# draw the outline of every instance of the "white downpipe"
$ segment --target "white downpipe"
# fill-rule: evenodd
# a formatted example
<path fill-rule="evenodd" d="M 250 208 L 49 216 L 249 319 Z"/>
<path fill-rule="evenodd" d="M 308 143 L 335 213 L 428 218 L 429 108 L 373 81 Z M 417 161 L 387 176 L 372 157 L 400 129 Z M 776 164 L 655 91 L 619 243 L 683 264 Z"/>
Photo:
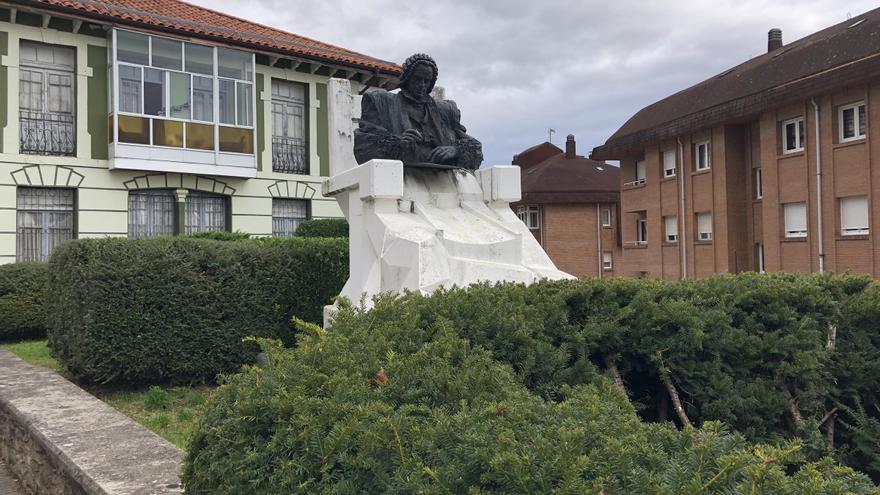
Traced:
<path fill-rule="evenodd" d="M 681 267 L 682 279 L 687 278 L 687 247 L 686 228 L 685 189 L 684 183 L 685 179 L 685 157 L 683 145 L 680 138 L 676 138 L 679 147 L 680 157 L 679 175 L 680 193 L 680 215 L 678 224 L 680 229 L 679 234 L 679 239 L 681 251 Z"/>
<path fill-rule="evenodd" d="M 825 254 L 824 250 L 823 221 L 822 192 L 821 155 L 819 112 L 819 107 L 812 97 L 811 102 L 814 111 L 815 131 L 816 169 L 817 208 L 818 259 L 820 273 L 824 273 L 824 260 Z"/>
<path fill-rule="evenodd" d="M 603 263 L 603 259 L 602 244 L 601 239 L 602 229 L 600 215 L 600 205 L 597 201 L 596 206 L 597 234 L 597 247 L 598 255 L 597 268 L 598 278 L 601 279 L 603 278 L 603 272 L 604 268 Z"/>

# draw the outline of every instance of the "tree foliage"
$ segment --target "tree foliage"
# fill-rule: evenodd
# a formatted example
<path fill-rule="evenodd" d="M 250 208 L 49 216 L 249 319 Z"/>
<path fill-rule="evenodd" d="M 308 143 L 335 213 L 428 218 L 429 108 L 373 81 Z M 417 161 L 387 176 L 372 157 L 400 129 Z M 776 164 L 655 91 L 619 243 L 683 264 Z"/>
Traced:
<path fill-rule="evenodd" d="M 210 404 L 186 457 L 184 476 L 187 493 L 665 493 L 878 493 L 867 477 L 837 463 L 840 459 L 877 475 L 870 459 L 876 443 L 876 375 L 855 377 L 877 362 L 870 321 L 880 309 L 877 288 L 861 277 L 744 275 L 672 283 L 653 280 L 593 280 L 472 286 L 466 289 L 441 290 L 429 297 L 413 294 L 379 297 L 370 312 L 344 306 L 329 331 L 305 323 L 292 350 L 268 343 L 269 364 L 230 376 Z M 683 414 L 672 411 L 671 393 L 679 397 Z M 857 348 L 862 357 L 843 355 Z"/>

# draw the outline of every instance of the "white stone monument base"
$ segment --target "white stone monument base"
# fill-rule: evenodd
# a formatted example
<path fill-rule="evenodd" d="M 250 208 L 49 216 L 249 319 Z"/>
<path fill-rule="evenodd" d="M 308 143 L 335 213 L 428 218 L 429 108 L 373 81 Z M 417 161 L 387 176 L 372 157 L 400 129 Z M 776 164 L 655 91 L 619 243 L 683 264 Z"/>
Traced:
<path fill-rule="evenodd" d="M 399 293 L 409 290 L 427 294 L 440 287 L 466 286 L 481 281 L 497 282 L 506 281 L 529 283 L 542 279 L 569 279 L 574 277 L 557 269 L 530 232 L 509 207 L 509 203 L 521 198 L 519 168 L 514 166 L 496 166 L 475 171 L 406 167 L 398 160 L 372 160 L 327 179 L 324 184 L 324 195 L 335 196 L 348 220 L 350 236 L 350 276 L 340 295 L 357 304 L 362 300 L 368 308 L 372 306 L 372 297 L 384 292 Z M 325 311 L 325 326 L 329 323 L 333 310 L 330 306 Z"/>

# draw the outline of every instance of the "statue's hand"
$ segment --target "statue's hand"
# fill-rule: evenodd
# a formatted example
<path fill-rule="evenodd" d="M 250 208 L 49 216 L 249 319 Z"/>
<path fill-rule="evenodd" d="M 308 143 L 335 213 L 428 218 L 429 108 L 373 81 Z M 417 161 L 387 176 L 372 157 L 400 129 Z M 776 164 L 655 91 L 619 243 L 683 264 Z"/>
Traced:
<path fill-rule="evenodd" d="M 415 129 L 406 129 L 401 136 L 402 140 L 407 143 L 412 143 L 421 141 L 423 138 L 419 131 Z"/>
<path fill-rule="evenodd" d="M 436 163 L 441 164 L 446 163 L 456 158 L 458 152 L 456 146 L 440 146 L 433 149 L 429 159 L 431 163 Z"/>

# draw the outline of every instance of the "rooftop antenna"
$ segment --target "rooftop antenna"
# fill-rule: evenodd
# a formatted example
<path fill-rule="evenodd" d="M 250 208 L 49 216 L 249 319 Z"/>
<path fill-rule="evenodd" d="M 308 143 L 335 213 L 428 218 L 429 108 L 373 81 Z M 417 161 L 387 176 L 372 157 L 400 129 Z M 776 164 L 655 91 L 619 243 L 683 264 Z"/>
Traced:
<path fill-rule="evenodd" d="M 553 128 L 549 128 L 548 131 L 548 140 L 551 144 L 552 142 L 552 135 L 557 131 Z"/>

